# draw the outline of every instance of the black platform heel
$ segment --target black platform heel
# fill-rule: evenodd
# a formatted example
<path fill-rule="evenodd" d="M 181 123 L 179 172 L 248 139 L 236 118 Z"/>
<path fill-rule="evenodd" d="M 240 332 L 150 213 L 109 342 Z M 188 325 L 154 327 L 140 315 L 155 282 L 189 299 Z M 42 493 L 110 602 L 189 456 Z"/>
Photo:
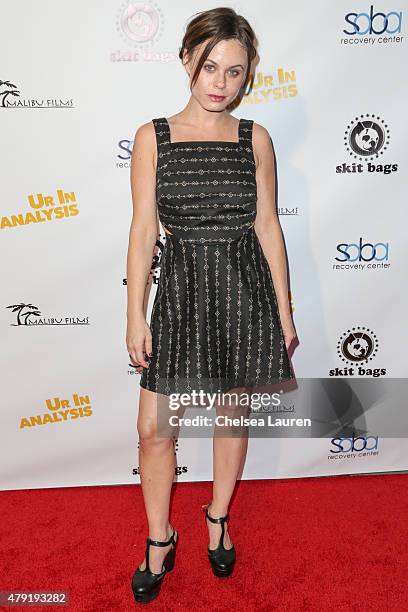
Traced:
<path fill-rule="evenodd" d="M 222 517 L 216 518 L 211 517 L 208 512 L 208 507 L 210 506 L 211 502 L 202 506 L 203 511 L 205 511 L 205 518 L 210 520 L 213 523 L 221 524 L 221 535 L 219 543 L 216 549 L 212 549 L 208 548 L 208 556 L 214 575 L 218 577 L 228 577 L 232 572 L 236 558 L 235 546 L 233 544 L 231 549 L 226 549 L 224 546 L 224 530 L 225 532 L 224 524 L 228 519 L 228 514 Z"/>
<path fill-rule="evenodd" d="M 172 536 L 166 541 L 161 541 L 153 540 L 149 537 L 147 538 L 146 553 L 146 568 L 142 570 L 138 567 L 135 572 L 132 579 L 132 588 L 134 596 L 136 602 L 146 603 L 151 601 L 157 597 L 160 591 L 163 580 L 166 573 L 171 571 L 174 567 L 177 544 L 179 539 L 177 531 L 173 530 Z M 158 575 L 150 571 L 149 560 L 149 546 L 151 545 L 164 547 L 170 544 L 174 545 L 168 552 L 163 561 L 163 569 Z M 177 535 L 177 539 L 175 541 L 175 535 Z"/>

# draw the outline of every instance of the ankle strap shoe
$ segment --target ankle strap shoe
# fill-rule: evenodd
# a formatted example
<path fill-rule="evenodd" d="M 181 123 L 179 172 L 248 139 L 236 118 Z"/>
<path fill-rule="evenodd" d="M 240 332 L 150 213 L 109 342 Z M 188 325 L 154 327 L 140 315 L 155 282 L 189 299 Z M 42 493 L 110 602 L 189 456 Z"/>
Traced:
<path fill-rule="evenodd" d="M 210 520 L 213 523 L 221 524 L 221 534 L 219 543 L 216 549 L 207 549 L 209 559 L 214 575 L 218 577 L 226 577 L 231 574 L 236 560 L 236 553 L 234 544 L 229 550 L 224 547 L 224 536 L 225 530 L 224 523 L 228 520 L 229 514 L 222 517 L 215 518 L 210 516 L 208 512 L 208 509 L 212 502 L 211 502 L 201 507 L 205 512 L 205 518 Z"/>
<path fill-rule="evenodd" d="M 157 597 L 159 593 L 166 573 L 171 571 L 174 567 L 177 544 L 179 539 L 177 531 L 173 530 L 171 537 L 166 541 L 160 541 L 154 540 L 148 537 L 146 541 L 146 568 L 142 570 L 138 567 L 135 572 L 132 579 L 132 588 L 134 596 L 136 602 L 146 603 L 151 601 Z M 150 571 L 149 553 L 150 545 L 162 547 L 170 545 L 168 544 L 172 544 L 172 548 L 168 552 L 163 561 L 162 570 L 158 575 Z M 175 539 L 175 534 L 178 537 Z"/>

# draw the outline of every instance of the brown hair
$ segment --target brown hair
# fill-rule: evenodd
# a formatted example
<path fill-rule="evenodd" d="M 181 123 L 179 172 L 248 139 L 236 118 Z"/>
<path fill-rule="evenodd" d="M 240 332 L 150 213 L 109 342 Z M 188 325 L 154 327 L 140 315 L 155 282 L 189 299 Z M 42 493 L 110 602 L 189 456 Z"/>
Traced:
<path fill-rule="evenodd" d="M 197 13 L 189 23 L 182 41 L 182 45 L 179 52 L 179 58 L 182 59 L 184 50 L 186 50 L 190 58 L 195 47 L 201 44 L 207 39 L 211 39 L 205 47 L 197 65 L 191 82 L 191 88 L 198 78 L 200 71 L 209 54 L 216 44 L 222 40 L 232 39 L 236 39 L 246 48 L 248 63 L 247 70 L 243 84 L 244 87 L 247 82 L 250 70 L 251 64 L 257 53 L 254 45 L 255 35 L 252 28 L 246 19 L 242 16 L 237 14 L 232 8 L 226 7 L 221 7 Z"/>

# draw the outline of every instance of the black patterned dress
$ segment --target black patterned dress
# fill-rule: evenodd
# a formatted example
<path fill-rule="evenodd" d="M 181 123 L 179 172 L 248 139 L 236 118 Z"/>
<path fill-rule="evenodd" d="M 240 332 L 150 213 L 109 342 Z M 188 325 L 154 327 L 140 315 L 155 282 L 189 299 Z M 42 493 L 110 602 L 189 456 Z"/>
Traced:
<path fill-rule="evenodd" d="M 294 377 L 287 353 L 270 269 L 254 228 L 257 197 L 255 166 L 252 144 L 252 120 L 241 118 L 239 124 L 239 142 L 217 141 L 171 142 L 168 120 L 164 118 L 153 119 L 156 134 L 158 154 L 156 188 L 157 205 L 161 223 L 168 231 L 162 256 L 160 277 L 152 309 L 150 324 L 153 354 L 141 375 L 140 386 L 165 395 L 195 391 L 222 392 L 238 387 L 257 387 L 276 383 Z"/>

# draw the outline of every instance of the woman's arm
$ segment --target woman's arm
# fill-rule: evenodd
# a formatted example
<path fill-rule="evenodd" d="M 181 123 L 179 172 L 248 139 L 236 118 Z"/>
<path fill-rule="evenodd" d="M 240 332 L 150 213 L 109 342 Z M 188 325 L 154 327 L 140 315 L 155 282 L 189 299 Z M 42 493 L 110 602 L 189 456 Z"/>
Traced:
<path fill-rule="evenodd" d="M 151 352 L 151 335 L 145 317 L 144 301 L 147 283 L 152 263 L 153 253 L 159 231 L 156 207 L 156 161 L 157 157 L 156 138 L 153 123 L 149 122 L 139 127 L 135 135 L 131 160 L 131 169 L 130 173 L 133 213 L 130 229 L 127 259 L 127 344 L 129 353 L 134 360 L 148 367 L 142 352 Z"/>
<path fill-rule="evenodd" d="M 257 199 L 257 214 L 255 224 L 255 230 L 269 265 L 279 308 L 279 313 L 288 347 L 293 338 L 296 334 L 294 330 L 290 307 L 288 292 L 288 284 L 286 258 L 282 232 L 276 208 L 275 191 L 275 165 L 271 139 L 268 131 L 262 126 L 253 122 L 253 148 L 256 165 Z"/>

